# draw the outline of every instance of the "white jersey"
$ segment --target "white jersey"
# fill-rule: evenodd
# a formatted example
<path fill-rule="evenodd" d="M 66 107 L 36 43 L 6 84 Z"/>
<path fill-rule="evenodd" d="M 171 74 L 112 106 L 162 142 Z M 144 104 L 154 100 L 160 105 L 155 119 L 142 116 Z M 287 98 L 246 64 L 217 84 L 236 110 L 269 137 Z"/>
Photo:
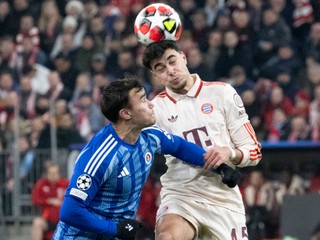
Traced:
<path fill-rule="evenodd" d="M 220 82 L 205 82 L 201 80 L 198 75 L 194 74 L 195 83 L 188 93 L 184 95 L 177 94 L 167 89 L 163 92 L 157 95 L 152 101 L 155 106 L 155 110 L 157 118 L 157 125 L 166 130 L 182 137 L 201 146 L 205 149 L 214 146 L 228 146 L 236 148 L 242 152 L 243 157 L 239 167 L 252 166 L 256 165 L 261 159 L 261 145 L 257 140 L 253 129 L 249 121 L 240 97 L 231 85 Z M 161 178 L 161 182 L 163 187 L 161 191 L 161 198 L 163 199 L 169 196 L 178 196 L 188 199 L 221 206 L 244 214 L 244 208 L 242 198 L 238 186 L 234 188 L 229 188 L 221 182 L 221 177 L 217 174 L 198 167 L 194 167 L 186 164 L 178 160 L 171 156 L 166 156 L 167 171 Z M 234 166 L 230 161 L 229 165 Z"/>

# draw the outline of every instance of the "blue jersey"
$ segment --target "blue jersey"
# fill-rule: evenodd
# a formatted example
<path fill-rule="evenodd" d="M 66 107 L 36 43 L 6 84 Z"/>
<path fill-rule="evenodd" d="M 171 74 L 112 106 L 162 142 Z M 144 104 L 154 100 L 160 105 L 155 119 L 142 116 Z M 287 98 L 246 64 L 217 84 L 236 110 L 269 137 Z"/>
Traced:
<path fill-rule="evenodd" d="M 203 155 L 205 152 L 202 148 L 194 144 L 188 142 L 177 136 L 168 133 L 155 126 L 149 128 L 143 129 L 135 145 L 129 144 L 120 139 L 113 128 L 111 123 L 99 131 L 83 149 L 80 154 L 76 162 L 74 172 L 64 198 L 60 213 L 60 221 L 56 229 L 53 239 L 113 239 L 116 232 L 116 223 L 125 218 L 135 219 L 139 204 L 141 192 L 149 174 L 152 163 L 153 163 L 155 154 L 170 154 L 191 164 L 203 166 Z"/>

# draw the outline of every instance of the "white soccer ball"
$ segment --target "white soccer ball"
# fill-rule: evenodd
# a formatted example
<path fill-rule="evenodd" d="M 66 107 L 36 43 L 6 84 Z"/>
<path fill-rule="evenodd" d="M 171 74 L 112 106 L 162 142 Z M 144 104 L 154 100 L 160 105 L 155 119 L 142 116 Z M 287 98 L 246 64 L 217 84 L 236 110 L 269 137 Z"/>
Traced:
<path fill-rule="evenodd" d="M 138 14 L 135 20 L 134 27 L 134 31 L 138 38 L 141 43 L 145 45 L 149 45 L 151 43 L 164 40 L 170 40 L 177 41 L 180 37 L 182 30 L 182 26 L 180 18 L 178 13 L 170 6 L 166 4 L 160 3 L 155 3 L 149 5 L 141 10 Z"/>

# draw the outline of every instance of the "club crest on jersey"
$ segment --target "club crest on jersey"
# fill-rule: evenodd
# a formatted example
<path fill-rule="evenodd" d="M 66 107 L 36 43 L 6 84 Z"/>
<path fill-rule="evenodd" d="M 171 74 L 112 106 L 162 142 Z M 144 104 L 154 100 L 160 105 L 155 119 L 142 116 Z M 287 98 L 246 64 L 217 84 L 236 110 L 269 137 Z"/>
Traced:
<path fill-rule="evenodd" d="M 238 94 L 234 94 L 233 98 L 235 103 L 239 108 L 243 108 L 244 106 L 241 98 Z"/>
<path fill-rule="evenodd" d="M 91 177 L 87 174 L 81 174 L 78 178 L 76 183 L 78 188 L 78 189 L 83 190 L 87 190 L 91 187 L 92 181 Z"/>
<path fill-rule="evenodd" d="M 144 156 L 146 164 L 148 164 L 148 166 L 151 162 L 152 158 L 152 154 L 149 152 L 148 151 L 145 155 L 145 158 Z"/>
<path fill-rule="evenodd" d="M 214 108 L 213 107 L 211 103 L 205 103 L 201 106 L 201 110 L 204 114 L 208 114 L 212 113 Z"/>

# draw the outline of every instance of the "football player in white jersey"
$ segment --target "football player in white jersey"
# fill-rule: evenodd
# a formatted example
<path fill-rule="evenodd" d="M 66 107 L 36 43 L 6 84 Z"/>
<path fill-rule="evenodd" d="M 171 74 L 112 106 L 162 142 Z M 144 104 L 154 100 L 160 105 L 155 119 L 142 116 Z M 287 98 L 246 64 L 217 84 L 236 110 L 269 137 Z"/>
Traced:
<path fill-rule="evenodd" d="M 221 82 L 206 82 L 201 80 L 197 74 L 191 74 L 188 69 L 186 56 L 177 46 L 175 42 L 169 41 L 161 41 L 150 44 L 144 52 L 143 61 L 144 66 L 152 72 L 154 78 L 165 86 L 165 90 L 156 96 L 152 101 L 155 107 L 157 125 L 162 128 L 210 150 L 214 160 L 206 165 L 216 168 L 224 163 L 234 167 L 256 166 L 262 158 L 261 149 L 261 144 L 257 141 L 255 133 L 251 125 L 240 97 L 231 85 Z M 156 240 L 181 240 L 202 239 L 207 240 L 248 239 L 244 206 L 238 186 L 234 188 L 229 188 L 221 182 L 221 177 L 206 170 L 185 164 L 170 155 L 166 156 L 167 171 L 161 178 L 162 187 L 161 194 L 161 203 L 157 213 Z"/>

